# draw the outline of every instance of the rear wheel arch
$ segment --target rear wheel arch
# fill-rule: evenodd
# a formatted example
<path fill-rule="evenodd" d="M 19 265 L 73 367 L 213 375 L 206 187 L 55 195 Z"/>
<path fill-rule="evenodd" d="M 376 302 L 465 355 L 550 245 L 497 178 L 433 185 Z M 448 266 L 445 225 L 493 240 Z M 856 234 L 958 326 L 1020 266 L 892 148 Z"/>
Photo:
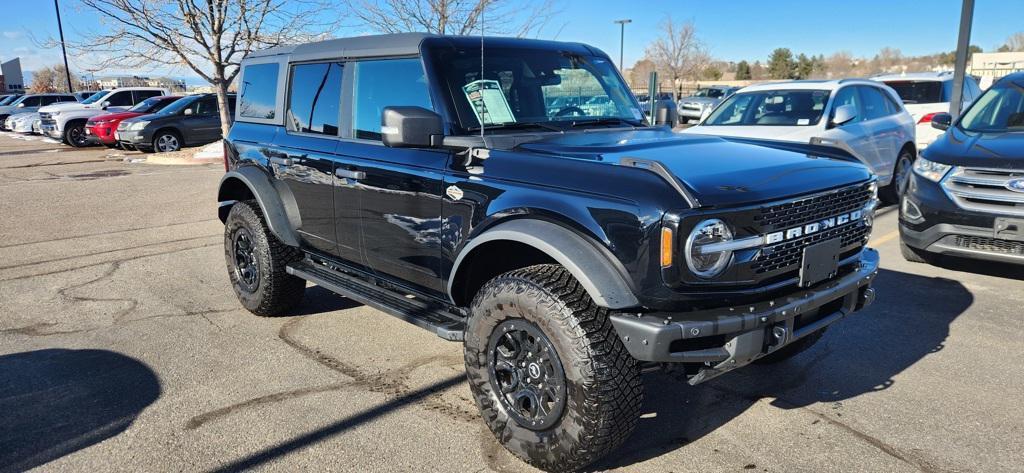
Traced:
<path fill-rule="evenodd" d="M 275 186 L 261 169 L 251 166 L 230 171 L 222 177 L 218 192 L 218 216 L 222 222 L 226 221 L 232 207 L 239 202 L 253 200 L 257 203 L 270 230 L 280 241 L 290 246 L 299 247 L 299 239 L 294 229 L 299 227 L 297 208 L 290 190 L 285 186 Z"/>
<path fill-rule="evenodd" d="M 492 278 L 509 271 L 539 264 L 556 264 L 562 266 L 576 279 L 599 306 L 614 309 L 620 309 L 639 306 L 639 302 L 629 284 L 625 269 L 611 253 L 592 240 L 568 228 L 548 221 L 533 219 L 518 219 L 498 224 L 475 237 L 463 247 L 455 261 L 448 283 L 448 295 L 457 306 L 468 306 L 479 288 Z"/>

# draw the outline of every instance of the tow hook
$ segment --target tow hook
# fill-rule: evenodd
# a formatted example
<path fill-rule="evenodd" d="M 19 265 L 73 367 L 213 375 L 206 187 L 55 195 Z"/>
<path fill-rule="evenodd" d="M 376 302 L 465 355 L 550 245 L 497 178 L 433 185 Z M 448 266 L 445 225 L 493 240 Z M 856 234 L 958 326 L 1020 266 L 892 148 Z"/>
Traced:
<path fill-rule="evenodd" d="M 865 308 L 871 305 L 874 301 L 876 297 L 876 292 L 874 288 L 870 287 L 866 287 L 861 290 L 858 299 L 856 310 L 860 310 Z"/>

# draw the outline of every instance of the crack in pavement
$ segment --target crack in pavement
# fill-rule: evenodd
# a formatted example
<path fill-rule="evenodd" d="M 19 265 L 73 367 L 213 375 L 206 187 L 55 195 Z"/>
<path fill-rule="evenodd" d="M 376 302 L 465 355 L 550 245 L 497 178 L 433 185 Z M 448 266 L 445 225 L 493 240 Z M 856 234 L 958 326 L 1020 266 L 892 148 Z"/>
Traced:
<path fill-rule="evenodd" d="M 151 257 L 167 255 L 181 252 L 217 246 L 222 246 L 221 242 L 204 245 L 193 246 L 160 252 L 145 254 L 121 259 L 105 261 L 49 271 L 0 279 L 0 282 L 12 281 L 52 275 L 114 263 L 121 263 Z"/>
<path fill-rule="evenodd" d="M 356 383 L 351 381 L 328 384 L 320 386 L 306 387 L 293 390 L 280 392 L 250 399 L 246 401 L 210 411 L 193 417 L 185 424 L 185 430 L 194 430 L 210 422 L 229 416 L 237 411 L 297 398 L 314 394 L 343 390 L 356 387 Z"/>
<path fill-rule="evenodd" d="M 111 162 L 110 160 L 104 159 L 99 159 L 97 160 L 69 161 L 47 162 L 4 167 L 0 167 L 0 169 L 21 169 L 42 167 L 55 166 L 80 164 L 95 163 L 100 163 Z M 8 155 L 11 153 L 4 153 L 0 152 L 0 155 Z M 29 154 L 27 153 L 17 153 L 20 154 Z"/>
<path fill-rule="evenodd" d="M 214 314 L 227 313 L 238 311 L 240 307 L 227 309 L 215 309 L 192 311 L 187 311 L 180 313 L 168 313 L 121 320 L 119 323 L 114 323 L 80 329 L 45 331 L 41 329 L 62 325 L 56 322 L 42 322 L 25 326 L 5 329 L 0 329 L 0 334 L 15 334 L 36 337 L 56 336 L 70 334 L 87 333 L 119 326 L 156 319 L 166 319 L 190 317 L 201 317 L 219 330 L 223 329 L 207 316 Z"/>
<path fill-rule="evenodd" d="M 45 240 L 40 240 L 18 243 L 0 245 L 0 249 L 37 244 L 57 242 L 90 237 L 112 235 L 137 231 L 160 229 L 185 225 L 210 222 L 218 219 L 207 218 L 207 219 L 197 220 L 151 226 L 125 229 L 112 231 L 91 233 Z"/>
<path fill-rule="evenodd" d="M 72 303 L 85 302 L 121 302 L 129 304 L 127 308 L 117 312 L 112 317 L 114 322 L 118 322 L 125 316 L 132 313 L 139 305 L 138 299 L 132 298 L 107 298 L 69 295 L 69 292 L 112 277 L 121 267 L 121 261 L 115 261 L 110 263 L 110 267 L 99 276 L 91 280 L 85 282 L 64 287 L 57 291 L 57 296 L 66 300 Z"/>
<path fill-rule="evenodd" d="M 157 242 L 134 246 L 130 246 L 90 253 L 62 257 L 4 266 L 0 266 L 0 270 L 9 269 L 15 269 L 55 262 L 64 261 L 125 251 L 145 248 L 174 243 L 193 241 L 209 238 L 223 238 L 219 233 L 212 235 L 206 235 L 194 237 L 161 241 Z"/>

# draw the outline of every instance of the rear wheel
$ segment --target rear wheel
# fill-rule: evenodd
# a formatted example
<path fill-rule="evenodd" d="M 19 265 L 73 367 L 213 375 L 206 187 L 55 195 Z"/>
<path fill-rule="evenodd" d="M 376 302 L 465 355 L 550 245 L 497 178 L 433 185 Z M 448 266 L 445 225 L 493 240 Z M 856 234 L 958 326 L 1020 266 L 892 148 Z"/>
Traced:
<path fill-rule="evenodd" d="M 85 132 L 84 122 L 71 122 L 66 125 L 63 136 L 63 140 L 65 143 L 74 147 L 83 147 L 88 145 L 88 141 Z"/>
<path fill-rule="evenodd" d="M 286 265 L 302 258 L 302 252 L 279 241 L 269 230 L 256 203 L 252 201 L 238 202 L 232 207 L 225 224 L 224 242 L 226 262 L 231 283 L 240 302 L 248 311 L 261 316 L 275 316 L 285 314 L 300 303 L 304 295 L 306 281 L 286 273 Z"/>
<path fill-rule="evenodd" d="M 913 152 L 907 149 L 903 149 L 898 156 L 894 166 L 893 179 L 889 186 L 882 190 L 881 195 L 883 201 L 888 204 L 897 204 L 902 196 L 906 191 L 909 185 L 909 181 L 913 166 L 914 158 Z"/>
<path fill-rule="evenodd" d="M 611 452 L 629 436 L 639 419 L 643 390 L 638 363 L 629 355 L 608 319 L 608 310 L 597 305 L 568 271 L 557 265 L 537 265 L 503 274 L 485 284 L 473 301 L 464 344 L 466 368 L 471 390 L 485 422 L 501 444 L 512 453 L 530 464 L 547 471 L 575 471 Z"/>

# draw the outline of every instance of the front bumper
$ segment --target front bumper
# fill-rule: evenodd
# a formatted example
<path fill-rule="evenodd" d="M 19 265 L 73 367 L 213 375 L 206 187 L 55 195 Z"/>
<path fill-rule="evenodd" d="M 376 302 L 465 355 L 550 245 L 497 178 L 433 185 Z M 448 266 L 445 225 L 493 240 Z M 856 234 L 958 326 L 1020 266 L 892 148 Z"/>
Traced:
<path fill-rule="evenodd" d="M 142 147 L 143 148 L 151 147 L 152 139 L 149 133 L 144 130 L 135 131 L 123 129 L 117 129 L 117 141 L 121 143 L 129 145 L 136 148 Z"/>
<path fill-rule="evenodd" d="M 63 132 L 56 125 L 52 124 L 45 124 L 45 123 L 40 126 L 40 129 L 44 135 L 54 139 L 63 139 Z"/>
<path fill-rule="evenodd" d="M 940 185 L 913 174 L 907 194 L 901 204 L 899 228 L 902 242 L 912 248 L 929 253 L 1017 264 L 1024 264 L 1024 217 L 983 212 L 961 208 L 949 198 Z M 908 208 L 915 214 L 920 214 L 920 218 L 913 218 L 905 212 Z"/>
<path fill-rule="evenodd" d="M 115 144 L 117 141 L 114 136 L 115 130 L 113 127 L 100 125 L 87 125 L 85 129 L 88 140 L 99 144 Z"/>
<path fill-rule="evenodd" d="M 671 363 L 691 363 L 701 365 L 696 375 L 690 378 L 690 384 L 696 384 L 747 364 L 827 326 L 870 304 L 875 296 L 870 286 L 878 271 L 879 259 L 877 251 L 867 248 L 862 251 L 859 262 L 847 273 L 813 287 L 773 299 L 743 306 L 678 313 L 615 314 L 610 318 L 620 338 L 632 356 L 641 361 Z"/>
<path fill-rule="evenodd" d="M 679 116 L 684 118 L 691 119 L 698 119 L 702 116 L 703 109 L 698 109 L 679 107 L 678 112 Z"/>

